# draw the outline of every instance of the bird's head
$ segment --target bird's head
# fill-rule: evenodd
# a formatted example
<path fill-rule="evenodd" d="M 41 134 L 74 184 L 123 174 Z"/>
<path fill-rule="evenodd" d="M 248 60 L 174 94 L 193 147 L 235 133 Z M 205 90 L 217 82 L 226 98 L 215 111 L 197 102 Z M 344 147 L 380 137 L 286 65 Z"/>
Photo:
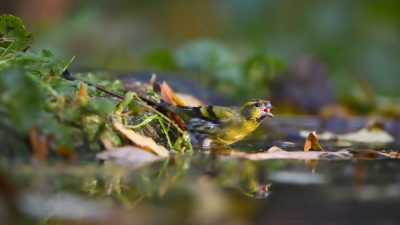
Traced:
<path fill-rule="evenodd" d="M 269 112 L 271 108 L 274 108 L 269 101 L 264 100 L 260 99 L 254 99 L 242 106 L 241 110 L 241 114 L 249 120 L 257 120 L 255 121 L 260 122 L 263 120 L 267 117 L 273 117 L 273 114 Z"/>

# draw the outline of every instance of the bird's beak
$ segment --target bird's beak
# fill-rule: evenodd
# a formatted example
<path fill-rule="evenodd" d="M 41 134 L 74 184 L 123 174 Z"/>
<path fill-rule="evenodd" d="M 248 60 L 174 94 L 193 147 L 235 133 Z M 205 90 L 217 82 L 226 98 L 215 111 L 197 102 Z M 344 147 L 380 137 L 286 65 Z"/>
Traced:
<path fill-rule="evenodd" d="M 271 107 L 273 109 L 275 109 L 274 105 L 273 107 L 269 102 L 265 107 L 264 111 L 268 117 L 274 117 L 272 113 L 270 111 Z"/>

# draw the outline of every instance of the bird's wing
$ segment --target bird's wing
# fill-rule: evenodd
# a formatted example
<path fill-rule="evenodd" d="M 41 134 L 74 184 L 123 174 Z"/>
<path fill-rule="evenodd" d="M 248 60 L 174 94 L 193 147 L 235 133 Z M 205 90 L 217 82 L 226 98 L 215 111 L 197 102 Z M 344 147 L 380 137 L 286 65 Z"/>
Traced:
<path fill-rule="evenodd" d="M 235 110 L 226 107 L 216 106 L 204 106 L 194 107 L 178 106 L 178 109 L 185 114 L 189 115 L 190 118 L 187 118 L 187 120 L 190 120 L 191 118 L 198 118 L 207 121 L 214 123 L 219 123 L 223 120 L 230 118 L 234 115 L 235 111 Z"/>

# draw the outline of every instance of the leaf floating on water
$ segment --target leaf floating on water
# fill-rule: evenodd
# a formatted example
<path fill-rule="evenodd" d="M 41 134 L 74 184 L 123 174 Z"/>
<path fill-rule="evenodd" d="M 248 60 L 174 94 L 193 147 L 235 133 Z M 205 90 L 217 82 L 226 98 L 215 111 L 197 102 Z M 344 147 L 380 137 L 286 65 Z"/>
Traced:
<path fill-rule="evenodd" d="M 142 136 L 138 133 L 124 127 L 124 125 L 120 123 L 114 121 L 113 124 L 116 128 L 130 140 L 138 146 L 146 150 L 154 153 L 159 156 L 164 157 L 170 156 L 169 155 L 169 151 L 165 148 L 162 146 L 157 145 L 153 139 L 149 137 Z"/>
<path fill-rule="evenodd" d="M 124 146 L 122 147 L 117 147 L 111 148 L 97 154 L 96 157 L 103 160 L 107 160 L 114 161 L 119 163 L 136 162 L 150 162 L 158 160 L 164 158 L 153 154 L 153 153 L 143 149 L 133 146 Z"/>
<path fill-rule="evenodd" d="M 280 159 L 287 159 L 310 160 L 330 160 L 349 159 L 353 159 L 353 155 L 348 149 L 336 152 L 323 152 L 317 151 L 319 152 L 313 151 L 308 152 L 300 151 L 296 151 L 296 152 L 280 150 L 276 147 L 272 147 L 273 152 L 253 153 L 249 154 L 243 153 L 234 153 L 234 156 L 241 158 L 252 160 L 257 160 Z"/>
<path fill-rule="evenodd" d="M 309 134 L 306 140 L 304 148 L 304 151 L 314 150 L 314 149 L 319 151 L 323 151 L 322 147 L 320 146 L 318 142 L 318 138 L 316 136 L 316 131 L 313 131 L 313 132 Z"/>

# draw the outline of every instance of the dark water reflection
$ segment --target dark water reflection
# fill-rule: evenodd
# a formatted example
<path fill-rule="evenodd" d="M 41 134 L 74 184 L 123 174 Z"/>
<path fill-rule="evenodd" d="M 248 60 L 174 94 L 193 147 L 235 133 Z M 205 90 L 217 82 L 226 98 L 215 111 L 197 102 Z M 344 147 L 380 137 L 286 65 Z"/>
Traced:
<path fill-rule="evenodd" d="M 12 166 L 2 172 L 11 178 L 1 177 L 1 205 L 4 224 L 71 224 L 244 224 L 400 224 L 400 214 L 397 209 L 400 205 L 400 165 L 396 159 L 386 159 L 373 161 L 367 160 L 316 161 L 308 162 L 301 160 L 277 160 L 255 161 L 242 160 L 225 156 L 221 157 L 205 153 L 198 153 L 186 156 L 176 155 L 167 160 L 140 166 L 131 165 L 127 166 L 106 165 L 102 166 L 87 165 L 71 166 L 57 164 L 49 166 Z"/>

